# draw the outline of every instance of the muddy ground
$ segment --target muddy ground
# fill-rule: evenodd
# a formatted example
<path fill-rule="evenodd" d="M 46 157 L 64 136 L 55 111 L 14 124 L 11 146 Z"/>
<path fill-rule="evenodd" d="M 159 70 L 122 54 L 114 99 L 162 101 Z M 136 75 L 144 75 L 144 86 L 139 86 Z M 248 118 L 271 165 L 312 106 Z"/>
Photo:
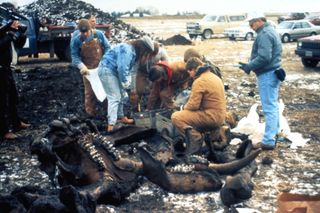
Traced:
<path fill-rule="evenodd" d="M 284 115 L 287 119 L 292 131 L 302 133 L 304 137 L 311 140 L 304 146 L 294 149 L 290 149 L 290 141 L 280 142 L 274 151 L 263 152 L 257 159 L 259 170 L 253 179 L 255 186 L 252 198 L 238 206 L 253 208 L 263 212 L 274 212 L 277 208 L 277 201 L 276 196 L 282 191 L 288 191 L 294 193 L 313 195 L 320 193 L 320 148 L 319 144 L 320 140 L 320 67 L 309 69 L 303 67 L 299 58 L 294 53 L 296 42 L 284 44 L 283 66 L 287 72 L 287 78 L 281 87 L 280 95 L 285 104 Z M 46 128 L 48 123 L 54 119 L 83 113 L 82 86 L 82 81 L 77 71 L 66 63 L 60 62 L 56 59 L 47 59 L 45 54 L 39 59 L 21 58 L 18 68 L 23 72 L 16 75 L 20 98 L 19 108 L 21 115 L 33 125 L 30 129 L 19 132 L 20 138 L 15 141 L 1 141 L 0 146 L 0 193 L 8 193 L 16 187 L 30 184 L 46 188 L 51 187 L 47 176 L 38 169 L 38 163 L 35 156 L 30 155 L 29 146 L 33 139 Z M 240 118 L 246 115 L 251 105 L 259 101 L 255 78 L 253 74 L 247 75 L 231 65 L 239 61 L 245 61 L 249 58 L 252 41 L 230 41 L 224 38 L 215 38 L 205 41 L 195 40 L 194 45 L 182 46 L 166 46 L 169 55 L 171 60 L 182 60 L 184 51 L 191 47 L 197 49 L 222 70 L 224 83 L 229 86 L 226 92 L 229 110 L 234 111 Z M 190 195 L 175 195 L 164 191 L 148 181 L 144 181 L 140 188 L 131 194 L 123 204 L 116 207 L 112 206 L 104 207 L 110 211 L 123 212 L 215 212 L 224 208 L 217 193 L 201 193 Z M 153 23 L 139 22 L 139 27 L 148 32 L 150 26 L 158 26 L 156 33 L 166 38 L 178 33 L 187 36 L 184 32 L 185 21 L 176 21 L 164 20 Z M 261 159 L 266 156 L 271 156 L 274 162 L 269 166 L 261 164 Z M 172 27 L 175 31 L 169 32 Z"/>

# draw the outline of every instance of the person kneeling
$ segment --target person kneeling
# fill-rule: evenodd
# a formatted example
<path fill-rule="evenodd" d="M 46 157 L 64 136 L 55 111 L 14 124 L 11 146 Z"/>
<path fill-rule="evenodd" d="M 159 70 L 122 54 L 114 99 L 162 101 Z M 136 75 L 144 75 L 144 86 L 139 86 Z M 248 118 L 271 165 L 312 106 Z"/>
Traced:
<path fill-rule="evenodd" d="M 194 68 L 190 70 L 189 69 L 190 77 L 194 78 L 194 83 L 193 81 L 190 97 L 187 103 L 183 106 L 181 111 L 174 112 L 171 117 L 172 122 L 177 128 L 180 134 L 184 135 L 184 128 L 188 126 L 193 127 L 192 132 L 192 139 L 191 143 L 186 151 L 187 154 L 194 154 L 200 151 L 202 146 L 203 138 L 200 132 L 202 128 L 221 126 L 225 122 L 226 112 L 226 103 L 224 87 L 223 83 L 221 79 L 211 72 L 210 66 L 202 66 L 197 69 Z"/>

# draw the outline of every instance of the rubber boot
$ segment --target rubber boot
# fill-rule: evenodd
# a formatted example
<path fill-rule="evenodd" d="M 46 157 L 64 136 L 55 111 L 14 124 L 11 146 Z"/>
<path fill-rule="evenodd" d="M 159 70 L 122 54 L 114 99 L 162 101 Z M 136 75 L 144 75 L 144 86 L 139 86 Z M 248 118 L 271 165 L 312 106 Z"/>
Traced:
<path fill-rule="evenodd" d="M 202 151 L 201 150 L 203 142 L 203 137 L 201 136 L 198 138 L 196 138 L 192 137 L 192 129 L 194 129 L 190 126 L 188 126 L 184 128 L 185 131 L 187 147 L 185 152 L 186 152 L 187 155 L 198 154 Z"/>

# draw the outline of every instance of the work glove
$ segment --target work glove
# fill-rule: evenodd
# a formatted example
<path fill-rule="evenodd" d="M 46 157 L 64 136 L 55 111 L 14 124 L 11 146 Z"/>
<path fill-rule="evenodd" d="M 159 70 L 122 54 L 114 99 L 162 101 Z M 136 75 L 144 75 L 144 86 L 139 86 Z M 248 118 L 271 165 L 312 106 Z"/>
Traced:
<path fill-rule="evenodd" d="M 250 74 L 250 70 L 251 71 L 248 65 L 248 64 L 240 62 L 239 61 L 240 67 L 239 68 L 243 70 L 246 74 Z"/>
<path fill-rule="evenodd" d="M 89 75 L 90 73 L 87 67 L 85 65 L 84 67 L 80 69 L 80 74 L 83 75 Z"/>

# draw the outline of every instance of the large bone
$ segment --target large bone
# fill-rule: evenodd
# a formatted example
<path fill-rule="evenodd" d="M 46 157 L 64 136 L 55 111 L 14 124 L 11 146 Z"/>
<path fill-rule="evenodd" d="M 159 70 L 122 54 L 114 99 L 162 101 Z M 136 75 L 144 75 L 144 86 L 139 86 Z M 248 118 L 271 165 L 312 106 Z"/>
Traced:
<path fill-rule="evenodd" d="M 244 200 L 249 199 L 252 195 L 252 191 L 254 187 L 254 185 L 251 180 L 251 177 L 255 174 L 257 170 L 257 166 L 255 162 L 252 162 L 251 164 L 242 169 L 238 172 L 232 176 L 228 176 L 226 177 L 226 181 L 223 187 L 220 191 L 220 195 L 222 203 L 227 206 L 229 207 L 234 204 L 241 202 Z"/>
<path fill-rule="evenodd" d="M 222 187 L 222 183 L 218 175 L 214 172 L 210 172 L 210 170 L 193 171 L 190 173 L 185 174 L 183 173 L 170 173 L 166 171 L 163 165 L 158 161 L 153 158 L 148 152 L 141 148 L 139 148 L 140 157 L 143 163 L 143 171 L 145 176 L 152 182 L 158 185 L 165 190 L 175 193 L 195 193 L 205 191 L 214 191 L 218 190 Z"/>
<path fill-rule="evenodd" d="M 232 174 L 243 168 L 248 165 L 260 154 L 262 150 L 260 149 L 258 149 L 252 152 L 248 155 L 241 159 L 226 163 L 222 164 L 214 164 L 210 163 L 209 166 L 209 168 L 216 170 L 219 174 Z"/>

